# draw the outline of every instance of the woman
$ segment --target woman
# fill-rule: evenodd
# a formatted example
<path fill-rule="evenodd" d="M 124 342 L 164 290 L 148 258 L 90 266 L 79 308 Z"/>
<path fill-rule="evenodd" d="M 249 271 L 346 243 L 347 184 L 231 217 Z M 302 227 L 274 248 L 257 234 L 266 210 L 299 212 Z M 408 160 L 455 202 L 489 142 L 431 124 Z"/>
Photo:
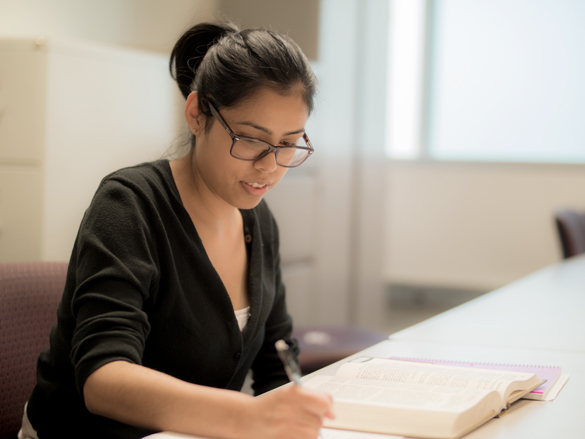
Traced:
<path fill-rule="evenodd" d="M 57 437 L 139 438 L 161 429 L 220 438 L 316 438 L 324 417 L 332 417 L 330 397 L 289 385 L 257 399 L 239 392 L 248 371 L 252 369 L 256 395 L 288 382 L 273 343 L 282 338 L 297 352 L 296 342 L 291 337 L 292 323 L 286 308 L 280 269 L 277 226 L 262 196 L 279 182 L 288 168 L 300 165 L 313 151 L 303 127 L 312 108 L 316 80 L 302 52 L 289 38 L 264 29 L 239 31 L 230 24 L 200 24 L 185 32 L 171 54 L 171 69 L 186 100 L 185 117 L 193 136 L 189 153 L 177 160 L 147 163 L 112 173 L 102 181 L 84 217 L 72 253 L 64 295 L 58 311 L 58 323 L 51 332 L 51 347 L 39 356 L 37 385 L 30 399 L 23 424 L 22 436 Z"/>

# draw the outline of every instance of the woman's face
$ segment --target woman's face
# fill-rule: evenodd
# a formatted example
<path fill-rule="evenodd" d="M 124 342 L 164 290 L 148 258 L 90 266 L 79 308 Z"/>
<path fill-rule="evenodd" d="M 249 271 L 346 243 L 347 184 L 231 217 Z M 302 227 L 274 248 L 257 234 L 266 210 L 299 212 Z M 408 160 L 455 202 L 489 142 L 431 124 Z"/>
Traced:
<path fill-rule="evenodd" d="M 231 137 L 215 118 L 209 131 L 204 131 L 205 117 L 198 111 L 196 97 L 187 101 L 187 121 L 191 117 L 190 127 L 198 130 L 193 164 L 206 188 L 214 195 L 233 207 L 247 209 L 255 207 L 266 193 L 274 187 L 286 173 L 287 169 L 276 164 L 275 156 L 272 152 L 258 161 L 245 161 L 236 159 L 230 155 Z M 286 97 L 268 89 L 263 89 L 245 102 L 233 107 L 223 107 L 218 111 L 227 124 L 236 134 L 260 139 L 275 145 L 297 141 L 303 134 L 308 115 L 308 109 L 301 95 L 296 93 Z"/>

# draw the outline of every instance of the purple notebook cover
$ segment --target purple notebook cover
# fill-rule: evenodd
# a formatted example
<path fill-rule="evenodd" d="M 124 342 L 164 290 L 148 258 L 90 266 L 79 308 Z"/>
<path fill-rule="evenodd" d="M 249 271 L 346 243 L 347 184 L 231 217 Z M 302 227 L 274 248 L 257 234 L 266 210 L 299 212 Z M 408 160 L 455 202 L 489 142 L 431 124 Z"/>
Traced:
<path fill-rule="evenodd" d="M 551 366 L 517 365 L 496 364 L 472 362 L 463 362 L 440 360 L 423 359 L 399 357 L 389 357 L 387 359 L 416 362 L 421 362 L 440 365 L 459 367 L 464 367 L 508 371 L 516 372 L 533 373 L 537 375 L 542 380 L 546 380 L 546 383 L 532 391 L 531 393 L 544 394 L 550 385 L 554 383 L 561 371 L 561 367 Z"/>

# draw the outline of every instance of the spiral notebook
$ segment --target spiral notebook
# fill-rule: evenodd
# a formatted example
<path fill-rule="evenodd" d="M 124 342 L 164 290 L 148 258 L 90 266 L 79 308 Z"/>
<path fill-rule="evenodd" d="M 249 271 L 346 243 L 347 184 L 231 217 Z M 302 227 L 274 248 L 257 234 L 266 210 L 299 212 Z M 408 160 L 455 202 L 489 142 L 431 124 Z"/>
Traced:
<path fill-rule="evenodd" d="M 404 361 L 418 362 L 449 366 L 508 371 L 518 372 L 533 373 L 537 375 L 540 379 L 547 380 L 545 383 L 522 398 L 524 399 L 541 400 L 549 400 L 554 398 L 560 389 L 568 379 L 568 375 L 561 374 L 561 368 L 556 366 L 515 365 L 472 362 L 467 362 L 427 359 L 399 357 L 388 357 L 388 359 Z M 559 388 L 553 396 L 551 393 L 554 387 Z"/>

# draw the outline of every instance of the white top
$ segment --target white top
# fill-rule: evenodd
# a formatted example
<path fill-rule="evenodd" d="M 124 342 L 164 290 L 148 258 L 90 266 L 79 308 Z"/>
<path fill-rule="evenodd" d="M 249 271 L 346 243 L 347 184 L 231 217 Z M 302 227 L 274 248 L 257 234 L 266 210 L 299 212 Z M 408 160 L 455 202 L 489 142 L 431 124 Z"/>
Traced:
<path fill-rule="evenodd" d="M 240 331 L 243 331 L 246 325 L 250 315 L 249 310 L 250 312 L 250 306 L 240 310 L 235 310 L 235 315 L 238 322 L 238 324 Z"/>

